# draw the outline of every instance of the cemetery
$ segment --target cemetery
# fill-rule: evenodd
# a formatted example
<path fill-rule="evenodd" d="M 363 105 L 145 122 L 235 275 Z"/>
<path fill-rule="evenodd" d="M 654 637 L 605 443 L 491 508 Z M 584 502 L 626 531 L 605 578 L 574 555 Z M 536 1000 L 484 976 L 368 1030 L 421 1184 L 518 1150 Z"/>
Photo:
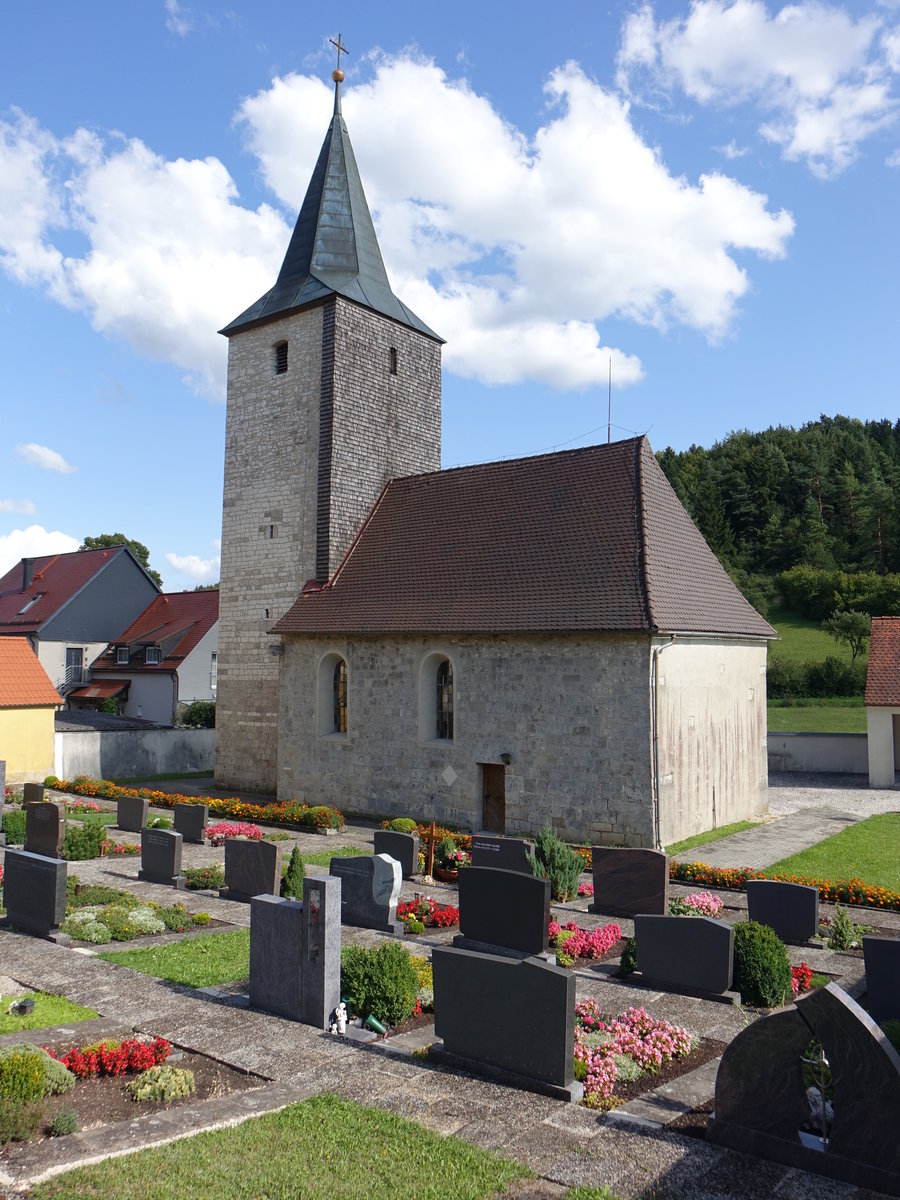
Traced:
<path fill-rule="evenodd" d="M 380 829 L 375 822 L 346 825 L 327 847 L 315 830 L 263 824 L 248 810 L 217 829 L 203 803 L 138 809 L 139 829 L 130 829 L 119 798 L 91 800 L 137 854 L 105 854 L 73 864 L 60 856 L 67 832 L 99 814 L 71 809 L 72 797 L 47 787 L 25 805 L 22 843 L 5 846 L 0 881 L 0 1088 L 4 1057 L 37 1036 L 77 1078 L 59 1092 L 47 1081 L 36 1131 L 0 1134 L 0 1196 L 117 1147 L 160 1147 L 189 1132 L 284 1109 L 297 1121 L 321 1091 L 416 1118 L 423 1096 L 432 1097 L 421 1117 L 452 1155 L 500 1112 L 503 1135 L 489 1142 L 508 1164 L 526 1162 L 561 1187 L 610 1187 L 609 1195 L 678 1194 L 694 1176 L 715 1178 L 724 1154 L 752 1154 L 767 1179 L 792 1170 L 900 1196 L 900 1171 L 892 1141 L 863 1131 L 893 1126 L 900 1097 L 900 912 L 827 904 L 810 884 L 747 878 L 740 889 L 679 882 L 665 854 L 604 847 L 549 850 L 546 833 L 527 842 L 415 823 L 415 829 Z M 452 882 L 437 878 L 448 836 L 463 854 Z M 531 861 L 541 844 L 560 876 L 533 875 Z M 151 1078 L 147 1047 L 162 1039 L 171 1047 Z M 35 1002 L 54 1019 L 35 1026 Z M 177 829 L 153 826 L 167 810 Z M 294 848 L 301 866 L 286 882 Z"/>

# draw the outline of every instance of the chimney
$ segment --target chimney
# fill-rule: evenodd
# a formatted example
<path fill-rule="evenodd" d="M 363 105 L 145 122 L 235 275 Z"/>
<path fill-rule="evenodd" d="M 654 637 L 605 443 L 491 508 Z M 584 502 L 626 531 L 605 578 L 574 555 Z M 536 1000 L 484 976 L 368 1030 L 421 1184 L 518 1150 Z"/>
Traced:
<path fill-rule="evenodd" d="M 22 558 L 22 592 L 26 591 L 32 583 L 34 562 L 34 558 Z"/>

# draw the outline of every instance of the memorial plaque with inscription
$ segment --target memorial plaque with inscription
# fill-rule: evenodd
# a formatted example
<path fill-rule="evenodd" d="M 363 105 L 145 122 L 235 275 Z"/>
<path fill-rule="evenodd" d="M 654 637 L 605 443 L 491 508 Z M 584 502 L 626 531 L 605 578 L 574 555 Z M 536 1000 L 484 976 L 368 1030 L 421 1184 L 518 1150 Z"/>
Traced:
<path fill-rule="evenodd" d="M 4 865 L 3 895 L 9 924 L 15 928 L 43 935 L 51 934 L 65 919 L 67 863 L 62 860 L 53 859 L 26 851 L 7 848 Z"/>
<path fill-rule="evenodd" d="M 143 881 L 170 885 L 184 889 L 185 880 L 181 873 L 183 839 L 181 834 L 170 830 L 144 828 L 141 832 L 141 867 L 137 877 Z"/>
<path fill-rule="evenodd" d="M 531 865 L 535 850 L 534 843 L 528 840 L 482 834 L 474 834 L 472 838 L 471 866 L 488 867 L 521 872 L 528 875 L 532 874 Z"/>

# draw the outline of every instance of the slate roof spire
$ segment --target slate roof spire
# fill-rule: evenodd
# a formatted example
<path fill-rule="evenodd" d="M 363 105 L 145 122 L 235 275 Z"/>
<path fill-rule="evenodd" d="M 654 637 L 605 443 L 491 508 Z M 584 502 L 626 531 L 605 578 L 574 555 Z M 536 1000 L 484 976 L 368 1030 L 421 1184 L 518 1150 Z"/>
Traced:
<path fill-rule="evenodd" d="M 335 85 L 333 117 L 318 158 L 275 286 L 220 332 L 227 336 L 314 304 L 336 294 L 401 323 L 438 341 L 443 340 L 394 295 L 389 283 L 341 107 L 341 84 L 345 76 L 339 65 L 332 75 Z M 338 57 L 347 52 L 338 38 Z"/>

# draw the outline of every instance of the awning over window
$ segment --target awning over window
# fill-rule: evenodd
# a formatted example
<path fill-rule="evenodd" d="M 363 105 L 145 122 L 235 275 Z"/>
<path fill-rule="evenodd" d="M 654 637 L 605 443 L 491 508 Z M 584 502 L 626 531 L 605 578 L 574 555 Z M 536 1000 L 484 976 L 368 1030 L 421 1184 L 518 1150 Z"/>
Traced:
<path fill-rule="evenodd" d="M 128 688 L 130 680 L 109 680 L 95 683 L 75 690 L 69 693 L 69 699 L 101 700 L 115 696 Z"/>

